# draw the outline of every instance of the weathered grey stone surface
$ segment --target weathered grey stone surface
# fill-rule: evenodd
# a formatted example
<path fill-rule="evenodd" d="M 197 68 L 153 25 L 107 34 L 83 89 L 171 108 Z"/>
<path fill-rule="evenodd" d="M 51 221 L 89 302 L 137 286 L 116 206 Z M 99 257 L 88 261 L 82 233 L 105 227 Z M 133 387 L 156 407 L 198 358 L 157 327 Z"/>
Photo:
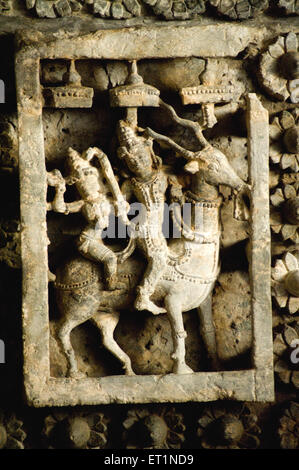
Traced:
<path fill-rule="evenodd" d="M 133 177 L 127 178 L 121 192 L 106 155 L 96 147 L 84 148 L 81 156 L 72 150 L 69 154 L 72 171 L 66 178 L 57 169 L 47 173 L 48 185 L 55 187 L 56 195 L 47 208 L 65 215 L 83 209 L 88 225 L 81 233 L 77 246 L 83 257 L 104 265 L 105 276 L 115 276 L 113 252 L 107 247 L 94 244 L 95 222 L 102 224 L 104 214 L 98 205 L 96 218 L 92 215 L 103 188 L 94 186 L 91 175 L 99 171 L 90 163 L 94 157 L 106 162 L 103 169 L 115 200 L 120 201 L 122 190 L 128 198 L 127 189 L 131 190 L 139 202 L 145 204 L 148 221 L 152 221 L 152 203 L 160 204 L 159 220 L 162 225 L 163 205 L 167 181 L 151 148 L 153 139 L 163 148 L 168 146 L 180 157 L 187 160 L 184 170 L 193 174 L 190 190 L 185 193 L 186 202 L 191 200 L 195 211 L 204 209 L 204 221 L 195 221 L 193 227 L 183 226 L 184 249 L 191 253 L 190 262 L 177 269 L 175 258 L 167 262 L 167 245 L 158 225 L 155 237 L 145 242 L 142 235 L 137 235 L 137 247 L 139 242 L 149 266 L 135 296 L 136 276 L 142 266 L 133 269 L 133 279 L 130 266 L 123 262 L 131 253 L 130 249 L 120 256 L 122 263 L 119 272 L 120 291 L 108 292 L 118 287 L 109 283 L 107 292 L 95 267 L 80 261 L 62 266 L 56 276 L 57 305 L 61 312 L 61 322 L 51 330 L 61 342 L 68 364 L 59 369 L 59 351 L 52 340 L 52 371 L 59 375 L 66 373 L 77 379 L 52 378 L 49 372 L 49 330 L 46 282 L 56 278 L 42 263 L 48 245 L 45 222 L 45 195 L 45 181 L 31 188 L 26 176 L 31 167 L 28 158 L 45 169 L 44 146 L 36 147 L 36 156 L 32 151 L 32 141 L 41 142 L 43 131 L 41 120 L 42 102 L 40 84 L 31 82 L 30 91 L 21 69 L 29 64 L 38 72 L 36 56 L 46 59 L 111 59 L 170 58 L 159 46 L 167 30 L 126 30 L 103 32 L 76 38 L 36 43 L 33 37 L 19 38 L 20 49 L 17 58 L 17 86 L 18 90 L 20 157 L 24 159 L 20 166 L 22 207 L 23 241 L 24 284 L 24 320 L 25 384 L 28 401 L 36 406 L 91 403 L 214 400 L 220 398 L 232 398 L 242 400 L 272 400 L 273 394 L 270 339 L 265 345 L 265 337 L 271 338 L 269 269 L 265 263 L 269 258 L 269 224 L 265 190 L 268 186 L 267 173 L 268 115 L 255 94 L 248 94 L 247 110 L 251 188 L 251 235 L 250 254 L 253 336 L 253 368 L 247 371 L 231 372 L 194 372 L 185 362 L 185 332 L 181 313 L 198 306 L 202 338 L 213 367 L 219 368 L 209 295 L 216 277 L 220 233 L 218 223 L 220 202 L 217 185 L 225 185 L 241 192 L 234 213 L 237 218 L 247 212 L 240 205 L 242 197 L 250 189 L 235 172 L 222 152 L 209 144 L 201 130 L 215 126 L 217 111 L 212 105 L 219 100 L 212 96 L 199 121 L 179 118 L 173 107 L 159 99 L 159 90 L 145 84 L 134 66 L 127 82 L 111 92 L 112 105 L 128 108 L 126 119 L 118 122 L 119 156 L 126 164 Z M 70 341 L 70 331 L 90 318 L 102 332 L 104 345 L 119 359 L 128 375 L 132 375 L 131 358 L 114 342 L 113 333 L 119 318 L 118 310 L 132 308 L 133 303 L 137 311 L 147 310 L 156 315 L 166 311 L 170 317 L 173 343 L 174 375 L 158 375 L 86 379 L 80 370 Z M 167 136 L 148 128 L 144 131 L 138 127 L 137 107 L 158 105 L 174 124 L 193 130 L 196 138 L 195 151 L 183 147 Z M 189 44 L 190 33 L 201 41 L 207 31 L 201 26 L 201 36 L 197 36 L 192 28 L 180 28 L 180 47 L 173 35 L 172 57 L 179 55 L 179 47 L 186 48 L 185 57 L 193 54 Z M 174 202 L 183 203 L 182 187 L 172 175 L 170 189 Z M 65 183 L 76 187 L 82 200 L 64 202 Z M 73 69 L 70 87 L 81 86 L 81 76 Z M 38 218 L 39 240 L 33 239 L 29 233 Z M 228 51 L 214 52 L 217 56 L 238 54 L 227 42 Z M 39 296 L 38 309 L 43 308 L 43 314 L 38 316 L 38 329 L 35 310 L 28 307 L 36 303 Z M 154 182 L 154 194 L 147 193 L 148 180 Z M 190 45 L 198 49 L 200 56 L 210 55 L 199 45 Z M 261 143 L 264 153 L 262 174 L 259 147 Z M 113 45 L 120 41 L 127 46 L 122 51 Z M 34 255 L 40 259 L 38 267 L 33 269 Z M 215 85 L 217 94 L 222 93 L 223 84 Z M 224 100 L 238 99 L 238 95 L 225 96 Z M 142 51 L 137 49 L 137 39 L 143 43 Z M 46 303 L 41 307 L 40 288 Z M 123 211 L 122 216 L 125 223 L 130 224 Z M 35 280 L 44 283 L 35 288 Z M 126 279 L 130 279 L 130 288 L 126 287 Z M 72 390 L 71 401 L 68 392 L 70 385 Z M 217 33 L 228 35 L 220 28 Z M 211 79 L 206 71 L 206 83 Z M 32 349 L 32 343 L 42 347 Z"/>
<path fill-rule="evenodd" d="M 125 448 L 174 449 L 298 448 L 298 357 L 299 339 L 298 216 L 299 164 L 298 129 L 298 1 L 204 0 L 107 0 L 1 0 L 0 5 L 0 33 L 1 81 L 5 86 L 5 103 L 0 103 L 0 386 L 0 448 L 90 448 L 108 449 Z M 97 275 L 101 278 L 105 262 L 99 259 L 93 262 L 85 257 L 92 243 L 78 240 L 93 216 L 91 211 L 65 214 L 67 207 L 77 207 L 92 194 L 89 176 L 70 184 L 74 175 L 67 162 L 70 146 L 85 160 L 87 150 L 93 148 L 91 161 L 84 160 L 84 170 L 99 175 L 101 166 L 94 148 L 101 149 L 107 156 L 120 188 L 134 176 L 128 166 L 136 154 L 144 157 L 145 151 L 134 152 L 126 139 L 119 160 L 117 123 L 125 119 L 134 130 L 132 143 L 147 141 L 151 131 L 169 140 L 154 141 L 152 160 L 162 160 L 162 169 L 173 182 L 164 195 L 166 202 L 192 200 L 197 173 L 189 174 L 185 167 L 194 171 L 201 160 L 187 163 L 187 156 L 203 150 L 193 129 L 202 125 L 205 141 L 224 155 L 236 174 L 245 182 L 267 172 L 266 142 L 248 147 L 250 136 L 265 132 L 266 115 L 260 107 L 250 126 L 246 124 L 246 95 L 254 93 L 269 115 L 269 187 L 258 178 L 259 204 L 249 205 L 249 194 L 238 198 L 228 186 L 199 184 L 204 195 L 220 192 L 222 206 L 202 208 L 209 217 L 183 233 L 191 238 L 202 227 L 212 226 L 212 213 L 220 216 L 220 269 L 212 293 L 199 308 L 184 312 L 180 343 L 185 345 L 185 364 L 195 372 L 191 374 L 174 374 L 173 350 L 176 342 L 168 315 L 133 309 L 137 294 L 136 287 L 143 280 L 149 259 L 136 250 L 126 261 L 117 264 L 116 282 L 130 289 L 130 296 L 107 290 L 109 282 L 96 282 Z M 113 344 L 106 329 L 89 320 L 74 328 L 69 337 L 80 378 L 69 377 L 70 364 L 59 337 L 62 320 L 82 313 L 84 304 L 89 315 L 91 295 L 97 303 L 106 291 L 106 304 L 120 309 L 120 297 L 128 307 L 118 316 L 112 313 L 97 318 L 115 327 Z M 133 58 L 137 60 L 138 72 L 144 83 L 161 92 L 158 98 L 171 106 L 177 117 L 162 106 L 144 107 L 151 95 L 123 95 L 131 107 L 111 107 L 109 91 L 125 85 Z M 272 264 L 270 281 L 269 256 L 256 247 L 269 247 L 269 233 L 263 232 L 265 218 L 260 216 L 260 203 L 266 216 L 270 198 L 270 212 Z M 135 376 L 124 376 L 123 363 L 108 348 L 116 344 L 129 357 Z M 201 104 L 199 92 L 189 95 L 195 104 L 183 106 L 179 92 L 184 89 L 217 91 L 205 95 L 206 104 Z M 43 102 L 47 88 L 53 97 L 64 87 L 68 94 L 59 102 Z M 115 244 L 104 238 L 104 247 L 121 252 L 129 240 Z M 273 353 L 270 330 L 269 280 L 272 288 Z M 16 106 L 16 88 L 23 101 L 19 123 Z M 275 402 L 269 403 L 273 381 L 271 353 L 274 361 Z M 23 267 L 24 329 L 21 324 L 22 271 Z M 203 272 L 197 262 L 187 271 L 194 276 Z M 226 104 L 219 89 L 234 89 Z M 20 158 L 22 206 L 19 214 L 19 154 Z M 35 48 L 43 45 L 45 56 L 39 63 Z M 254 223 L 257 243 L 254 249 L 249 242 Z M 67 77 L 72 56 L 77 73 Z M 250 153 L 257 157 L 257 165 L 249 168 Z M 151 295 L 154 309 L 165 306 Z M 170 248 L 178 248 L 178 240 L 166 240 Z M 253 277 L 249 272 L 252 257 L 256 262 Z M 185 157 L 172 147 L 168 143 L 180 145 Z M 25 382 L 31 408 L 22 393 Z M 14 81 L 16 55 L 19 81 Z M 43 133 L 36 137 L 35 127 L 43 128 Z M 21 261 L 21 240 L 26 253 Z"/>

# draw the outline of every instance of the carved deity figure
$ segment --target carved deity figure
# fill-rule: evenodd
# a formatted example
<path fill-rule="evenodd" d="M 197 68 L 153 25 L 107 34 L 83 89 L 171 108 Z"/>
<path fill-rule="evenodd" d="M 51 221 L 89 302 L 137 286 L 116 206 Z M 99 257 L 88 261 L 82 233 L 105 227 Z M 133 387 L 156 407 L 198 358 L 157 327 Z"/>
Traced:
<path fill-rule="evenodd" d="M 230 186 L 237 193 L 249 191 L 249 187 L 234 171 L 224 153 L 212 146 L 204 137 L 200 123 L 180 118 L 172 107 L 160 101 L 160 105 L 170 114 L 174 122 L 192 129 L 198 141 L 199 150 L 194 152 L 182 147 L 168 137 L 157 133 L 149 128 L 145 130 L 138 127 L 136 121 L 119 121 L 117 130 L 119 142 L 118 156 L 123 159 L 131 175 L 122 185 L 122 194 L 128 202 L 135 198 L 143 209 L 135 221 L 135 229 L 131 238 L 130 247 L 120 254 L 119 276 L 127 282 L 127 288 L 118 295 L 113 295 L 105 290 L 105 279 L 99 274 L 95 274 L 95 282 L 88 286 L 88 299 L 80 304 L 76 297 L 68 294 L 69 290 L 76 292 L 78 283 L 87 282 L 94 270 L 85 260 L 84 268 L 81 260 L 71 260 L 56 273 L 57 301 L 64 316 L 58 333 L 69 362 L 69 375 L 74 376 L 78 374 L 77 362 L 70 340 L 70 333 L 73 328 L 91 318 L 103 334 L 103 343 L 122 363 L 127 375 L 133 374 L 130 357 L 121 349 L 113 337 L 113 333 L 118 323 L 121 311 L 129 309 L 134 298 L 136 310 L 147 310 L 155 314 L 167 312 L 171 323 L 173 342 L 173 373 L 188 374 L 194 372 L 185 362 L 185 341 L 186 335 L 182 313 L 197 307 L 199 313 L 201 333 L 214 370 L 218 368 L 218 361 L 211 298 L 215 281 L 219 272 L 220 220 L 221 198 L 218 185 Z M 192 174 L 190 191 L 184 191 L 173 175 L 167 176 L 162 169 L 160 158 L 155 155 L 153 148 L 153 140 L 174 149 L 176 156 L 183 156 L 187 161 L 183 169 Z M 163 224 L 165 195 L 169 185 L 173 201 L 179 202 L 174 209 L 174 219 L 182 228 L 182 238 L 173 240 L 168 246 L 162 230 Z M 94 200 L 95 196 L 89 183 L 86 190 L 76 172 L 73 177 L 83 201 Z M 190 201 L 195 222 L 185 223 L 181 215 L 181 204 Z M 140 259 L 131 255 L 135 246 L 142 251 L 147 261 L 145 272 Z M 91 149 L 81 160 L 88 161 L 100 150 Z M 88 217 L 88 228 L 93 219 Z M 143 280 L 138 284 L 143 271 Z"/>
<path fill-rule="evenodd" d="M 57 184 L 56 195 L 52 204 L 52 209 L 58 212 L 66 214 L 78 212 L 81 212 L 87 223 L 85 227 L 77 239 L 76 244 L 79 251 L 83 256 L 89 259 L 103 264 L 106 283 L 108 290 L 120 289 L 124 285 L 117 280 L 117 254 L 104 244 L 102 234 L 109 224 L 109 217 L 116 207 L 117 213 L 126 224 L 128 221 L 126 214 L 128 208 L 122 196 L 109 161 L 106 155 L 99 148 L 89 148 L 82 156 L 72 148 L 68 148 L 68 156 L 69 176 L 65 179 L 66 185 L 75 185 L 81 199 L 70 203 L 65 203 L 63 196 L 61 196 L 65 190 L 65 185 L 64 180 L 58 170 L 54 170 L 55 176 L 62 182 Z M 100 169 L 93 165 L 91 161 L 95 156 L 100 164 Z M 54 185 L 53 174 L 48 173 L 48 184 Z M 114 201 L 107 195 L 110 190 L 114 197 Z M 104 177 L 108 183 L 108 185 L 104 185 Z"/>
<path fill-rule="evenodd" d="M 165 309 L 159 307 L 150 300 L 150 296 L 154 293 L 157 284 L 167 266 L 168 249 L 166 240 L 162 231 L 165 195 L 168 185 L 168 179 L 162 170 L 160 159 L 153 152 L 152 139 L 139 136 L 136 129 L 125 121 L 118 121 L 118 135 L 120 146 L 118 150 L 118 157 L 123 159 L 133 176 L 125 181 L 121 189 L 128 202 L 134 195 L 138 202 L 142 204 L 142 213 L 135 227 L 135 235 L 138 248 L 142 251 L 148 262 L 147 268 L 142 282 L 137 288 L 137 295 L 134 307 L 138 310 L 147 310 L 155 314 L 164 313 Z"/>

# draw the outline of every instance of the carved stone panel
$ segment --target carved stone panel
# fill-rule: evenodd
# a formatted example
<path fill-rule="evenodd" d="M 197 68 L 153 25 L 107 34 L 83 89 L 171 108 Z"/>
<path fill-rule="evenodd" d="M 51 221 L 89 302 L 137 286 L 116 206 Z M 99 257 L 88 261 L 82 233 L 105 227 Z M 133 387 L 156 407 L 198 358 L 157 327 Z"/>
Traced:
<path fill-rule="evenodd" d="M 23 284 L 24 374 L 27 402 L 34 406 L 122 403 L 213 401 L 226 398 L 242 401 L 272 401 L 273 397 L 269 196 L 269 114 L 255 93 L 246 93 L 241 83 L 219 83 L 210 58 L 234 57 L 250 42 L 249 27 L 238 27 L 239 41 L 234 41 L 234 25 L 218 25 L 163 28 L 147 27 L 108 30 L 61 40 L 53 37 L 19 36 L 16 58 L 16 74 L 19 128 L 19 150 Z M 237 370 L 219 361 L 221 334 L 215 327 L 218 311 L 213 295 L 216 280 L 220 274 L 220 243 L 222 223 L 226 216 L 246 224 L 249 237 L 247 249 L 249 280 L 242 279 L 248 286 L 248 314 L 252 330 L 246 364 Z M 240 176 L 223 151 L 209 141 L 209 135 L 221 113 L 241 108 L 244 112 L 248 153 L 247 180 Z M 190 80 L 178 89 L 163 80 L 163 67 L 180 66 L 183 57 L 200 71 L 201 83 Z M 61 123 L 60 109 L 67 109 L 70 114 L 80 111 L 80 131 L 87 145 L 83 148 L 72 142 L 66 125 L 60 133 L 50 128 L 49 113 Z M 104 70 L 110 70 L 108 90 L 99 92 L 92 77 L 105 78 Z M 160 83 L 146 82 L 147 72 L 152 65 L 161 71 Z M 222 197 L 229 190 L 234 206 L 233 214 L 224 213 Z M 197 120 L 182 114 L 189 104 L 196 107 Z M 166 121 L 180 131 L 170 136 L 160 123 Z M 93 135 L 87 126 L 92 118 L 99 133 Z M 48 153 L 49 140 L 57 150 L 55 155 Z M 175 97 L 170 105 L 167 99 L 171 86 Z M 214 37 L 213 46 L 205 37 Z"/>

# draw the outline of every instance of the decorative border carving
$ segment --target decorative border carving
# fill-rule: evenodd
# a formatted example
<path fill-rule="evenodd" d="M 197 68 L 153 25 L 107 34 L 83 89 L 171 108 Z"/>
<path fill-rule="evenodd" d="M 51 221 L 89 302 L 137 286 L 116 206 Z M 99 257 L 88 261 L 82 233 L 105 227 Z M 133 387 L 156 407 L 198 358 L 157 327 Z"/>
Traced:
<path fill-rule="evenodd" d="M 159 18 L 167 20 L 188 20 L 198 18 L 206 12 L 206 4 L 212 5 L 216 15 L 223 16 L 232 20 L 245 20 L 253 17 L 268 9 L 269 5 L 269 0 L 233 0 L 229 1 L 221 0 L 26 0 L 26 7 L 33 12 L 40 18 L 53 18 L 70 16 L 79 12 L 84 9 L 96 16 L 106 19 L 125 20 L 134 17 L 146 16 L 153 15 Z M 298 14 L 298 6 L 294 2 L 287 2 L 284 0 L 279 0 L 278 5 L 281 9 L 281 15 Z"/>
<path fill-rule="evenodd" d="M 252 368 L 247 370 L 212 372 L 200 372 L 188 375 L 142 376 L 115 376 L 79 379 L 67 378 L 54 378 L 50 376 L 49 341 L 48 283 L 46 207 L 46 174 L 42 117 L 42 98 L 39 72 L 41 59 L 130 59 L 169 58 L 169 50 L 172 57 L 181 57 L 183 49 L 187 58 L 193 55 L 205 57 L 217 54 L 217 42 L 221 41 L 221 55 L 237 55 L 236 46 L 243 48 L 239 41 L 229 41 L 229 35 L 235 38 L 233 25 L 214 27 L 176 27 L 159 29 L 149 28 L 104 31 L 77 38 L 35 42 L 29 38 L 20 37 L 18 43 L 20 47 L 16 55 L 16 71 L 19 131 L 19 167 L 20 171 L 23 279 L 23 317 L 24 373 L 25 388 L 28 404 L 35 406 L 123 403 L 209 401 L 220 399 L 233 399 L 243 401 L 270 401 L 274 399 L 272 363 L 273 359 L 270 278 L 270 241 L 268 175 L 269 150 L 268 115 L 254 93 L 247 96 L 247 111 L 249 174 L 252 187 L 251 214 L 251 242 L 250 265 L 253 329 Z M 206 39 L 207 34 L 215 39 L 211 46 Z M 166 33 L 169 41 L 162 41 Z M 222 38 L 225 29 L 225 46 Z"/>

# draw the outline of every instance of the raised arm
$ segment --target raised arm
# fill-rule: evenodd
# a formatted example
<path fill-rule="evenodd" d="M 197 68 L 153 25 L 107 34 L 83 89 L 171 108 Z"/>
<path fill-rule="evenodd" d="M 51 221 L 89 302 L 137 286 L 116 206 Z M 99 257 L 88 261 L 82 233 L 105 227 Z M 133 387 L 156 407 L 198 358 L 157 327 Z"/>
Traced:
<path fill-rule="evenodd" d="M 116 200 L 122 200 L 123 197 L 116 179 L 112 168 L 109 160 L 106 154 L 101 150 L 96 147 L 92 147 L 94 148 L 89 148 L 86 154 L 86 158 L 89 162 L 94 156 L 98 159 L 106 179 L 112 191 L 113 195 Z"/>
<path fill-rule="evenodd" d="M 65 203 L 66 209 L 64 213 L 67 215 L 70 213 L 76 213 L 80 212 L 84 204 L 84 201 L 82 200 L 78 200 L 70 203 Z"/>
<path fill-rule="evenodd" d="M 96 147 L 92 148 L 89 148 L 86 154 L 86 158 L 89 162 L 94 156 L 98 159 L 105 177 L 110 187 L 115 200 L 114 204 L 117 211 L 117 216 L 121 217 L 125 224 L 129 224 L 129 221 L 127 217 L 127 213 L 129 209 L 129 206 L 126 202 L 115 176 L 111 165 L 109 160 L 107 156 L 103 151 Z"/>

